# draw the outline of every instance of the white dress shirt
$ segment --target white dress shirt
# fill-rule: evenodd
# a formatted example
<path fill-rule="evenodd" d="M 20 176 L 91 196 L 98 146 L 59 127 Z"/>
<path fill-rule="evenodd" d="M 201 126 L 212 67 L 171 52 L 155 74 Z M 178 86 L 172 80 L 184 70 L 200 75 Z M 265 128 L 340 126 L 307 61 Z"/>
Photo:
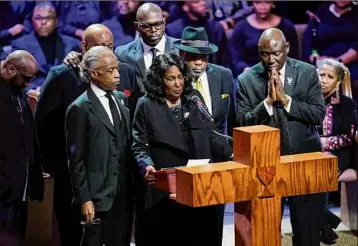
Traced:
<path fill-rule="evenodd" d="M 283 88 L 284 88 L 285 82 L 285 74 L 286 62 L 282 67 L 279 72 L 280 76 L 279 76 L 282 83 Z M 272 105 L 268 105 L 267 103 L 267 99 L 264 100 L 264 105 L 269 115 L 272 116 L 273 114 L 273 109 Z M 287 99 L 288 99 L 288 103 L 286 107 L 284 107 L 287 113 L 291 112 L 290 111 L 290 110 L 292 99 L 290 96 L 286 95 Z"/>
<path fill-rule="evenodd" d="M 209 85 L 207 75 L 207 74 L 204 70 L 204 72 L 199 78 L 203 87 L 204 93 L 206 95 L 203 95 L 205 103 L 208 109 L 210 114 L 212 115 L 212 103 L 211 98 Z M 192 84 L 194 89 L 196 89 L 196 80 L 194 80 Z"/>
<path fill-rule="evenodd" d="M 141 37 L 141 42 L 143 47 L 143 51 L 144 59 L 146 70 L 151 66 L 152 62 L 153 54 L 151 51 L 152 48 L 156 48 L 157 49 L 156 56 L 160 55 L 165 53 L 165 46 L 166 38 L 164 34 L 158 44 L 154 47 L 152 47 L 144 43 L 143 39 Z"/>
<path fill-rule="evenodd" d="M 108 93 L 92 83 L 91 84 L 91 88 L 101 103 L 107 114 L 113 126 L 114 125 L 113 120 L 113 119 L 109 104 L 109 100 L 105 95 Z M 116 106 L 119 113 L 120 119 L 121 117 L 121 111 L 120 111 L 117 103 L 113 95 L 111 95 L 111 96 L 114 101 Z"/>

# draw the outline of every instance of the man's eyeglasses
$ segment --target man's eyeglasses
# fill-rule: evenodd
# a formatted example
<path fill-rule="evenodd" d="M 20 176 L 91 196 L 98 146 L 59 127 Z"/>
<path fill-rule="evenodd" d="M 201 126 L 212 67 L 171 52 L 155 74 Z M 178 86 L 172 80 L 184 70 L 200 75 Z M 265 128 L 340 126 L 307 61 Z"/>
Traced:
<path fill-rule="evenodd" d="M 148 31 L 152 30 L 153 26 L 156 30 L 159 30 L 163 28 L 165 24 L 165 20 L 161 20 L 163 21 L 159 21 L 154 23 L 149 23 L 135 22 L 139 27 L 145 31 Z"/>
<path fill-rule="evenodd" d="M 32 82 L 35 78 L 35 76 L 31 77 L 23 75 L 20 71 L 21 78 L 22 76 L 23 81 L 28 82 Z"/>
<path fill-rule="evenodd" d="M 43 20 L 47 21 L 51 21 L 57 18 L 53 16 L 40 17 L 42 16 L 36 16 L 32 18 L 34 19 L 32 20 L 37 21 L 43 21 Z"/>
<path fill-rule="evenodd" d="M 15 69 L 17 70 L 21 77 L 24 82 L 32 82 L 35 78 L 35 76 L 29 77 L 31 76 L 27 76 L 21 73 L 21 72 L 14 64 Z"/>

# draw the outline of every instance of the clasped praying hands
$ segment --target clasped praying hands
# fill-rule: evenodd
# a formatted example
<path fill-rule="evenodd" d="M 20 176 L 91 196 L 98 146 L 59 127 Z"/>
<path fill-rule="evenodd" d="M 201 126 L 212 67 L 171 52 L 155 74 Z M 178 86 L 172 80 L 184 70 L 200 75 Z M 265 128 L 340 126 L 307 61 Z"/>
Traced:
<path fill-rule="evenodd" d="M 268 87 L 268 91 L 267 102 L 270 106 L 271 105 L 275 102 L 279 102 L 280 103 L 285 107 L 288 105 L 289 101 L 284 91 L 283 85 L 278 72 L 276 69 L 272 69 L 270 73 L 270 77 Z"/>

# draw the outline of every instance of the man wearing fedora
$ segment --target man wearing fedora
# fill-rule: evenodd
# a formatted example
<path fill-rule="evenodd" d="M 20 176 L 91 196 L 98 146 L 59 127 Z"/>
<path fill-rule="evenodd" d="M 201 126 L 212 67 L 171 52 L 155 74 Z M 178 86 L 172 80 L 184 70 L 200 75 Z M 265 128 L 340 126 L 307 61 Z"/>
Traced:
<path fill-rule="evenodd" d="M 210 54 L 214 54 L 218 51 L 218 47 L 208 41 L 208 36 L 205 28 L 201 27 L 196 28 L 188 26 L 184 29 L 181 40 L 175 41 L 173 45 L 179 50 L 180 55 L 193 73 L 195 78 L 193 82 L 193 87 L 200 92 L 210 113 L 213 116 L 215 125 L 220 133 L 232 135 L 232 130 L 235 123 L 235 102 L 233 76 L 231 70 L 227 68 L 213 64 L 207 62 Z"/>
<path fill-rule="evenodd" d="M 210 54 L 214 54 L 218 51 L 218 47 L 208 41 L 208 36 L 205 28 L 201 27 L 196 28 L 188 26 L 183 31 L 181 40 L 175 41 L 173 45 L 179 50 L 179 54 L 184 60 L 184 61 L 192 71 L 194 75 L 193 87 L 198 91 L 199 91 L 208 109 L 214 120 L 217 131 L 223 134 L 228 134 L 232 136 L 232 132 L 235 122 L 235 102 L 233 76 L 230 69 L 214 64 L 208 63 L 208 58 Z M 216 210 L 217 214 L 217 236 L 219 237 L 219 241 L 222 241 L 223 231 L 223 222 L 225 205 L 218 205 Z"/>

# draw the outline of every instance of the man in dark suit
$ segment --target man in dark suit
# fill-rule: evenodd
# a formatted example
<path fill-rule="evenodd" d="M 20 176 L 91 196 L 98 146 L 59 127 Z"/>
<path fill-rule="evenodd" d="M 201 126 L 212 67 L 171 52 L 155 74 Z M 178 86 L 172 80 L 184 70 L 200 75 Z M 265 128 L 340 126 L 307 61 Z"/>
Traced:
<path fill-rule="evenodd" d="M 280 29 L 271 28 L 264 31 L 260 38 L 258 46 L 261 62 L 242 74 L 238 78 L 237 107 L 237 120 L 241 126 L 264 124 L 281 129 L 281 155 L 322 151 L 319 135 L 316 127 L 321 124 L 325 116 L 325 107 L 322 92 L 315 67 L 306 63 L 286 57 L 289 51 L 289 45 Z M 319 194 L 297 196 L 288 198 L 293 234 L 293 246 L 320 246 L 320 229 L 324 208 L 324 194 Z"/>
<path fill-rule="evenodd" d="M 232 72 L 228 69 L 214 64 L 208 63 L 208 56 L 217 52 L 219 48 L 215 45 L 210 43 L 205 28 L 201 27 L 196 28 L 192 27 L 186 27 L 183 32 L 181 39 L 174 42 L 174 47 L 178 48 L 180 56 L 184 59 L 184 61 L 191 70 L 194 76 L 193 87 L 194 88 L 199 91 L 208 109 L 214 120 L 217 129 L 220 133 L 232 135 L 232 130 L 235 123 L 235 113 L 233 87 L 233 81 Z M 221 242 L 222 239 L 224 212 L 225 205 L 217 206 L 217 215 L 219 226 L 218 234 Z"/>
<path fill-rule="evenodd" d="M 24 245 L 24 240 L 27 216 L 27 202 L 28 197 L 41 201 L 43 198 L 44 184 L 41 167 L 36 154 L 36 145 L 34 139 L 34 132 L 32 112 L 27 101 L 26 95 L 23 89 L 28 86 L 38 70 L 37 64 L 33 56 L 26 51 L 19 50 L 9 54 L 5 61 L 1 63 L 0 94 L 0 113 L 1 117 L 0 126 L 0 226 L 0 244 L 6 246 Z"/>
<path fill-rule="evenodd" d="M 130 192 L 131 186 L 131 169 L 130 162 L 131 158 L 130 146 L 131 138 L 129 110 L 124 105 L 125 94 L 115 90 L 119 84 L 118 61 L 112 51 L 106 47 L 96 46 L 87 51 L 80 66 L 82 79 L 91 85 L 88 89 L 68 107 L 66 118 L 66 139 L 70 176 L 73 192 L 74 204 L 80 206 L 83 217 L 82 223 L 84 228 L 82 245 L 97 246 L 130 246 L 132 215 L 132 201 Z"/>
<path fill-rule="evenodd" d="M 196 28 L 192 27 L 186 27 L 183 32 L 181 39 L 174 42 L 174 46 L 179 50 L 180 55 L 184 60 L 187 65 L 192 71 L 194 75 L 193 87 L 200 92 L 210 113 L 213 116 L 216 127 L 220 133 L 232 135 L 232 130 L 235 123 L 235 101 L 233 85 L 233 79 L 231 70 L 214 64 L 208 63 L 208 56 L 217 52 L 219 47 L 209 42 L 208 36 L 205 28 L 201 27 Z"/>
<path fill-rule="evenodd" d="M 140 34 L 141 38 L 135 40 L 127 44 L 120 46 L 115 49 L 115 53 L 119 61 L 126 63 L 132 66 L 135 70 L 137 83 L 140 90 L 143 90 L 143 83 L 142 81 L 146 71 L 152 63 L 154 57 L 161 54 L 173 51 L 173 42 L 176 40 L 164 34 L 165 28 L 165 19 L 161 10 L 160 7 L 153 3 L 145 3 L 138 8 L 135 25 L 136 29 Z M 142 95 L 141 91 L 135 91 L 138 97 Z"/>
<path fill-rule="evenodd" d="M 39 66 L 39 70 L 31 86 L 33 89 L 41 87 L 51 67 L 60 64 L 67 53 L 72 50 L 79 50 L 79 41 L 67 36 L 61 34 L 56 31 L 56 27 L 58 20 L 56 14 L 56 10 L 50 2 L 45 2 L 37 5 L 36 6 L 33 11 L 32 22 L 34 29 L 31 33 L 11 42 L 12 50 L 16 50 L 20 49 L 29 51 L 35 58 Z"/>
<path fill-rule="evenodd" d="M 61 64 L 51 69 L 42 88 L 36 108 L 35 113 L 35 119 L 37 130 L 37 136 L 39 140 L 43 166 L 45 171 L 55 175 L 54 199 L 57 221 L 58 221 L 61 240 L 61 244 L 65 246 L 74 245 L 78 245 L 81 238 L 78 231 L 83 231 L 76 217 L 73 213 L 78 214 L 74 210 L 71 204 L 72 196 L 70 183 L 67 166 L 64 129 L 65 115 L 67 107 L 88 88 L 88 84 L 84 83 L 80 80 L 78 68 L 74 68 Z M 86 29 L 82 43 L 82 54 L 85 54 L 91 47 L 98 46 L 105 46 L 112 50 L 113 48 L 113 36 L 109 29 L 100 24 L 93 24 Z M 132 90 L 132 84 L 135 83 L 135 75 L 133 69 L 128 65 L 123 63 L 119 63 L 120 83 L 117 88 L 120 91 L 127 90 Z"/>

